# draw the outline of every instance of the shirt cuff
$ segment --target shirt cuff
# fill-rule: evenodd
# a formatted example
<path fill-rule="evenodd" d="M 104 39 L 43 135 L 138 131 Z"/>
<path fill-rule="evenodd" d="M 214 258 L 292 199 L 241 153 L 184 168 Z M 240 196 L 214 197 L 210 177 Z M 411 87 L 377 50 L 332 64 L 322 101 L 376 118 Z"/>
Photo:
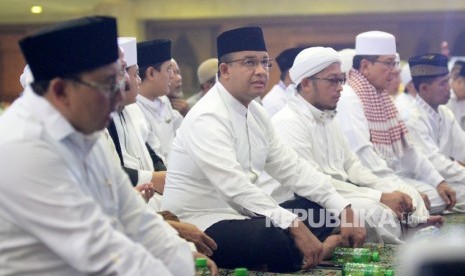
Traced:
<path fill-rule="evenodd" d="M 283 229 L 288 229 L 286 228 L 290 227 L 293 222 L 297 217 L 297 215 L 285 209 L 280 207 L 280 208 L 272 213 L 270 218 L 274 224 Z"/>
<path fill-rule="evenodd" d="M 148 171 L 138 170 L 138 180 L 137 185 L 139 185 L 149 183 L 151 182 L 153 176 L 153 172 L 152 171 Z"/>
<path fill-rule="evenodd" d="M 344 208 L 351 204 L 350 203 L 350 202 L 343 197 L 338 193 L 334 193 L 326 202 L 324 208 L 331 212 L 337 216 L 339 216 Z"/>
<path fill-rule="evenodd" d="M 197 249 L 194 243 L 192 242 L 188 242 L 190 241 L 187 242 L 192 252 L 197 252 Z"/>
<path fill-rule="evenodd" d="M 433 171 L 430 176 L 429 179 L 431 179 L 430 182 L 432 186 L 437 187 L 441 182 L 445 180 L 437 171 Z"/>
<path fill-rule="evenodd" d="M 366 188 L 364 197 L 372 199 L 378 202 L 380 202 L 382 194 L 382 191 L 374 189 L 367 189 Z"/>

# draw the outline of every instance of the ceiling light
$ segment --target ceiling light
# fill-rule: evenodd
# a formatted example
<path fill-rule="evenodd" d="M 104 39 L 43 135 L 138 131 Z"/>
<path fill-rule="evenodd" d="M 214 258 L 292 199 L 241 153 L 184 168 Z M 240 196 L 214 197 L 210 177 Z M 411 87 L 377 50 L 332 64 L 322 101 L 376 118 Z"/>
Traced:
<path fill-rule="evenodd" d="M 31 13 L 35 14 L 39 14 L 42 13 L 42 6 L 32 6 L 30 10 L 31 12 Z"/>

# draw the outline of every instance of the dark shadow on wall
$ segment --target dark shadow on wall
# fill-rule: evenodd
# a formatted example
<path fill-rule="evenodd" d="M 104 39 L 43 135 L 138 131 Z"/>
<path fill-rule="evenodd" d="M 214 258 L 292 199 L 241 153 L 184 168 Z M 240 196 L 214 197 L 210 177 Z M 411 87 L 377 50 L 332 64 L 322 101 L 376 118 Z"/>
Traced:
<path fill-rule="evenodd" d="M 181 74 L 183 79 L 183 91 L 186 97 L 187 96 L 192 93 L 197 82 L 197 75 L 196 73 L 199 62 L 191 42 L 185 33 L 182 33 L 173 43 L 172 56 L 177 62 L 181 70 Z"/>

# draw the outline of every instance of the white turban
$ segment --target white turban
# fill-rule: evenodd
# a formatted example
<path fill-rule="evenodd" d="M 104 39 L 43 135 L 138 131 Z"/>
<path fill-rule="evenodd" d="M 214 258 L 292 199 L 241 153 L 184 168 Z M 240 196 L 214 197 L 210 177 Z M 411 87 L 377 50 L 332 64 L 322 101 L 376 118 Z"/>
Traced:
<path fill-rule="evenodd" d="M 355 55 L 355 49 L 345 48 L 347 49 L 345 49 L 338 51 L 338 53 L 341 59 L 341 71 L 344 73 L 348 73 L 352 67 L 353 63 L 353 58 Z"/>
<path fill-rule="evenodd" d="M 296 57 L 294 61 L 293 65 L 289 71 L 290 76 L 292 81 L 297 85 L 305 78 L 313 75 L 321 71 L 333 63 L 337 62 L 341 64 L 341 60 L 338 54 L 334 49 L 327 47 L 313 47 L 302 50 Z"/>

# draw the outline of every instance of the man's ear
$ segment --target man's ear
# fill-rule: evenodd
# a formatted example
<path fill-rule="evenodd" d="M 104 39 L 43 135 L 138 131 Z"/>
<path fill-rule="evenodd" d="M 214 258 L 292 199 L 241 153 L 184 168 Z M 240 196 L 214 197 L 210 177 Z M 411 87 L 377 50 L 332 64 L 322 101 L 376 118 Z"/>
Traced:
<path fill-rule="evenodd" d="M 229 66 L 225 63 L 221 63 L 219 66 L 219 70 L 220 74 L 223 78 L 229 78 Z"/>
<path fill-rule="evenodd" d="M 157 71 L 158 72 L 154 67 L 150 66 L 146 69 L 145 74 L 146 78 L 151 81 L 155 79 L 156 75 Z"/>
<path fill-rule="evenodd" d="M 300 83 L 300 84 L 302 88 L 302 89 L 307 87 L 311 85 L 310 84 L 311 80 L 308 78 L 306 77 L 302 79 Z"/>
<path fill-rule="evenodd" d="M 55 78 L 51 80 L 50 79 L 49 87 L 47 93 L 44 94 L 44 97 L 48 98 L 52 103 L 62 105 L 69 105 L 70 101 L 69 92 L 67 89 L 68 83 L 67 85 L 67 81 L 61 78 Z"/>
<path fill-rule="evenodd" d="M 426 83 L 421 83 L 419 87 L 419 88 L 418 92 L 421 93 L 419 92 L 423 92 L 427 91 L 428 85 L 430 84 Z"/>
<path fill-rule="evenodd" d="M 360 63 L 360 69 L 359 71 L 364 75 L 368 74 L 369 70 L 369 66 L 373 63 L 372 62 L 366 59 L 362 59 Z"/>
<path fill-rule="evenodd" d="M 61 98 L 65 98 L 67 97 L 66 86 L 66 82 L 64 79 L 60 78 L 55 78 L 50 81 L 50 85 L 51 91 L 54 96 L 54 97 Z"/>

